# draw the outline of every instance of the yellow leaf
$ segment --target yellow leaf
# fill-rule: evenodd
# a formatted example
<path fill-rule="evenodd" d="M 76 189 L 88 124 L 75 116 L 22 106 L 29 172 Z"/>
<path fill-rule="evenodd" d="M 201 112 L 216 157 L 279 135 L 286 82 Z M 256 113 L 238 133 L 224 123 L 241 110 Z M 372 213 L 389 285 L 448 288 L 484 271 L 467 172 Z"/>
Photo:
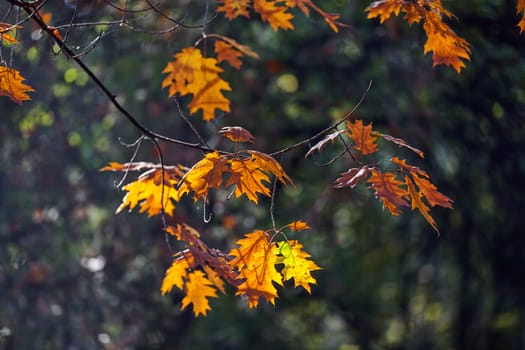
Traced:
<path fill-rule="evenodd" d="M 169 87 L 169 97 L 178 93 L 182 96 L 190 94 L 194 96 L 189 105 L 190 113 L 194 114 L 200 110 L 203 112 L 203 119 L 210 122 L 215 116 L 216 109 L 226 112 L 230 112 L 230 101 L 223 95 L 222 91 L 231 91 L 231 86 L 218 75 L 224 70 L 217 66 L 217 59 L 213 58 L 206 58 L 202 56 L 202 52 L 196 47 L 185 48 L 179 53 L 174 55 L 175 60 L 168 63 L 163 72 L 169 75 L 163 80 L 162 87 Z"/>
<path fill-rule="evenodd" d="M 17 25 L 13 25 L 6 23 L 0 23 L 0 41 L 6 40 L 5 41 L 11 44 L 17 44 L 19 43 L 17 39 L 8 33 L 10 31 L 15 29 L 16 28 L 22 28 L 21 26 Z"/>
<path fill-rule="evenodd" d="M 184 286 L 184 281 L 187 277 L 188 273 L 188 270 L 194 268 L 194 259 L 192 254 L 188 252 L 184 253 L 180 252 L 176 254 L 175 253 L 175 257 L 171 265 L 166 272 L 165 276 L 162 283 L 161 290 L 162 295 L 169 293 L 172 289 L 174 285 L 182 291 Z"/>
<path fill-rule="evenodd" d="M 224 282 L 220 277 L 218 273 L 213 270 L 210 266 L 204 264 L 203 268 L 206 274 L 209 281 L 220 291 L 224 294 L 226 294 L 224 286 Z"/>
<path fill-rule="evenodd" d="M 281 263 L 285 265 L 281 272 L 285 281 L 292 279 L 294 279 L 294 287 L 302 286 L 310 295 L 311 291 L 310 284 L 316 284 L 316 279 L 310 274 L 313 271 L 322 269 L 310 259 L 311 255 L 302 250 L 302 245 L 296 240 L 278 242 L 277 247 L 277 253 L 281 256 L 277 263 Z"/>
<path fill-rule="evenodd" d="M 380 19 L 380 23 L 382 23 L 389 19 L 393 13 L 396 17 L 400 12 L 404 4 L 405 0 L 383 0 L 381 1 L 376 1 L 370 4 L 365 10 L 368 14 L 367 17 L 368 19 L 379 17 Z"/>
<path fill-rule="evenodd" d="M 246 151 L 249 157 L 239 157 L 230 159 L 229 163 L 231 175 L 225 186 L 235 185 L 235 197 L 237 198 L 244 194 L 253 202 L 258 203 L 258 195 L 259 193 L 265 196 L 271 196 L 269 185 L 270 181 L 269 175 L 273 175 L 277 177 L 282 184 L 291 183 L 293 182 L 284 171 L 280 164 L 272 157 L 263 153 L 255 151 Z"/>
<path fill-rule="evenodd" d="M 219 189 L 222 182 L 222 177 L 223 173 L 229 170 L 227 166 L 228 160 L 227 158 L 222 156 L 216 151 L 204 155 L 206 156 L 203 159 L 195 164 L 185 175 L 181 180 L 181 184 L 178 190 L 180 196 L 194 191 L 194 200 L 196 201 L 200 198 L 206 198 L 209 190 L 212 188 Z"/>
<path fill-rule="evenodd" d="M 217 8 L 216 11 L 225 13 L 225 17 L 230 20 L 231 20 L 239 16 L 249 17 L 249 13 L 248 9 L 251 4 L 252 0 L 219 0 L 219 3 L 223 4 Z"/>
<path fill-rule="evenodd" d="M 245 238 L 237 241 L 239 248 L 234 249 L 229 253 L 234 259 L 229 263 L 239 271 L 238 280 L 243 281 L 237 288 L 236 295 L 241 295 L 247 298 L 249 307 L 253 308 L 257 307 L 261 296 L 269 302 L 273 304 L 278 296 L 277 291 L 273 283 L 282 284 L 282 276 L 275 268 L 277 257 L 272 248 L 269 235 L 265 231 L 259 230 L 246 234 Z"/>
<path fill-rule="evenodd" d="M 177 202 L 180 198 L 175 187 L 180 179 L 180 172 L 173 170 L 164 170 L 164 184 L 162 181 L 162 169 L 151 169 L 140 176 L 137 181 L 131 182 L 122 188 L 127 192 L 123 199 L 121 205 L 117 208 L 116 213 L 120 212 L 128 206 L 130 211 L 140 204 L 140 213 L 147 212 L 150 217 L 161 213 L 163 208 L 166 215 L 172 215 L 175 208 L 173 202 Z"/>
<path fill-rule="evenodd" d="M 185 286 L 186 288 L 186 294 L 182 301 L 181 309 L 186 308 L 189 304 L 193 304 L 193 311 L 195 316 L 201 314 L 205 316 L 208 310 L 212 310 L 207 299 L 211 297 L 217 297 L 216 289 L 214 288 L 212 283 L 208 279 L 203 272 L 199 270 L 196 270 L 188 274 L 188 280 Z"/>
<path fill-rule="evenodd" d="M 19 71 L 5 66 L 0 66 L 0 96 L 6 96 L 10 98 L 13 102 L 20 104 L 24 101 L 32 99 L 26 93 L 36 91 L 30 86 L 21 82 L 26 79 L 20 75 Z"/>

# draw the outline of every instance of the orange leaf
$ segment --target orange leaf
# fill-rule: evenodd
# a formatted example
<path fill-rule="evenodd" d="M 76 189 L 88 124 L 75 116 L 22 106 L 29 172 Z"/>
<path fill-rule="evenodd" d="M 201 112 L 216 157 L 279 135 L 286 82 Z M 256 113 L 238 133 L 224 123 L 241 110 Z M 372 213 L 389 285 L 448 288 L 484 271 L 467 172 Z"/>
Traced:
<path fill-rule="evenodd" d="M 184 284 L 184 280 L 187 279 L 188 270 L 195 268 L 193 255 L 188 252 L 186 253 L 180 252 L 174 255 L 174 259 L 171 265 L 166 272 L 165 276 L 162 283 L 161 290 L 162 295 L 169 293 L 173 288 L 174 285 L 181 290 L 183 290 Z"/>
<path fill-rule="evenodd" d="M 317 6 L 310 0 L 286 0 L 286 6 L 290 8 L 298 7 L 306 16 L 309 16 L 309 8 L 313 9 L 316 12 L 321 15 L 334 32 L 338 32 L 340 26 L 347 26 L 336 21 L 340 16 L 337 14 L 331 14 L 327 13 Z"/>
<path fill-rule="evenodd" d="M 262 20 L 268 22 L 275 32 L 279 29 L 290 30 L 295 29 L 291 21 L 294 16 L 286 11 L 289 9 L 285 6 L 277 6 L 278 1 L 266 0 L 253 0 L 254 10 L 260 14 Z"/>
<path fill-rule="evenodd" d="M 411 179 L 406 175 L 405 179 L 411 199 L 412 209 L 417 208 L 426 220 L 433 228 L 439 235 L 439 231 L 436 222 L 430 214 L 430 210 L 428 206 L 422 201 L 422 193 L 417 191 L 415 186 Z"/>
<path fill-rule="evenodd" d="M 35 91 L 32 87 L 21 82 L 26 79 L 20 75 L 19 71 L 5 66 L 0 66 L 0 96 L 6 96 L 10 98 L 13 102 L 20 104 L 26 100 L 32 100 L 26 93 Z"/>
<path fill-rule="evenodd" d="M 375 142 L 377 138 L 372 135 L 372 123 L 370 123 L 365 127 L 362 120 L 357 120 L 353 123 L 347 120 L 346 124 L 349 130 L 348 136 L 353 140 L 355 144 L 354 148 L 361 152 L 364 155 L 375 153 L 378 149 L 377 145 Z"/>
<path fill-rule="evenodd" d="M 425 171 L 420 169 L 421 168 L 406 163 L 406 160 L 401 159 L 397 157 L 392 157 L 391 162 L 399 166 L 400 168 L 410 172 L 411 176 L 416 177 L 417 177 L 417 175 L 427 178 L 429 178 L 429 175 Z"/>
<path fill-rule="evenodd" d="M 420 150 L 412 146 L 402 139 L 393 137 L 389 135 L 380 133 L 375 131 L 371 134 L 380 136 L 384 139 L 388 141 L 396 144 L 400 147 L 404 147 L 409 149 L 417 154 L 422 158 L 424 158 L 424 153 Z"/>
<path fill-rule="evenodd" d="M 412 176 L 413 179 L 420 191 L 431 206 L 432 207 L 436 206 L 436 205 L 451 209 L 453 208 L 451 199 L 443 194 L 437 190 L 436 186 L 431 182 L 428 179 L 416 176 Z"/>
<path fill-rule="evenodd" d="M 310 227 L 306 222 L 300 221 L 296 221 L 284 226 L 290 229 L 292 231 L 296 231 L 296 232 L 310 229 Z"/>
<path fill-rule="evenodd" d="M 285 265 L 281 272 L 285 281 L 292 279 L 294 279 L 294 287 L 302 286 L 310 295 L 311 293 L 310 284 L 316 284 L 316 279 L 311 274 L 312 271 L 319 270 L 321 269 L 316 263 L 309 259 L 311 255 L 302 250 L 302 245 L 296 240 L 290 240 L 278 242 L 277 247 L 278 254 L 280 255 L 277 262 Z"/>
<path fill-rule="evenodd" d="M 253 135 L 247 130 L 241 127 L 236 126 L 234 127 L 224 127 L 217 133 L 225 137 L 234 142 L 247 142 L 254 143 L 255 139 Z"/>
<path fill-rule="evenodd" d="M 128 206 L 130 211 L 140 204 L 140 213 L 147 212 L 149 217 L 160 214 L 163 208 L 166 215 L 172 215 L 175 208 L 173 201 L 177 202 L 180 198 L 175 187 L 180 179 L 180 172 L 172 170 L 164 170 L 164 184 L 162 181 L 162 170 L 158 169 L 151 169 L 143 174 L 135 181 L 124 186 L 123 189 L 127 192 L 123 199 L 121 205 L 117 208 L 116 213 L 120 212 Z"/>
<path fill-rule="evenodd" d="M 400 186 L 405 184 L 404 183 L 396 179 L 395 175 L 391 173 L 383 173 L 375 168 L 370 169 L 371 175 L 367 181 L 371 184 L 371 188 L 375 190 L 375 196 L 381 200 L 384 206 L 389 210 L 392 215 L 397 216 L 401 214 L 400 207 L 409 206 L 406 200 L 409 196 L 408 191 Z"/>
<path fill-rule="evenodd" d="M 195 316 L 202 315 L 206 316 L 207 311 L 212 309 L 209 305 L 208 298 L 217 296 L 216 290 L 213 285 L 203 272 L 199 270 L 196 270 L 188 274 L 188 280 L 186 284 L 186 294 L 182 301 L 181 309 L 186 308 L 189 304 L 193 304 L 193 311 Z"/>
<path fill-rule="evenodd" d="M 206 198 L 209 190 L 213 188 L 218 189 L 222 183 L 222 176 L 224 172 L 228 171 L 227 162 L 228 164 L 228 159 L 222 156 L 216 151 L 204 155 L 206 156 L 203 159 L 195 164 L 185 175 L 180 182 L 181 183 L 178 190 L 179 196 L 192 192 L 194 192 L 194 201 L 196 201 L 200 198 Z"/>
<path fill-rule="evenodd" d="M 235 197 L 237 198 L 244 194 L 252 201 L 258 204 L 258 195 L 259 193 L 265 196 L 271 196 L 270 189 L 265 183 L 270 184 L 270 179 L 269 175 L 273 175 L 277 177 L 282 184 L 291 183 L 293 182 L 284 171 L 280 164 L 272 157 L 263 153 L 251 150 L 246 152 L 249 156 L 243 158 L 239 157 L 230 159 L 229 163 L 231 175 L 225 186 L 235 185 Z"/>
<path fill-rule="evenodd" d="M 400 12 L 404 4 L 405 0 L 382 0 L 380 1 L 376 1 L 370 4 L 365 10 L 368 14 L 367 17 L 368 19 L 379 17 L 380 19 L 380 23 L 382 23 L 390 18 L 392 14 L 397 16 Z"/>
<path fill-rule="evenodd" d="M 519 14 L 521 13 L 522 18 L 520 20 L 517 26 L 520 28 L 520 34 L 524 32 L 525 30 L 525 0 L 518 0 L 517 5 L 517 9 L 516 13 Z"/>
<path fill-rule="evenodd" d="M 214 50 L 216 53 L 218 62 L 226 61 L 233 67 L 238 69 L 242 66 L 242 61 L 238 58 L 243 56 L 243 54 L 228 43 L 223 41 L 216 41 Z"/>
<path fill-rule="evenodd" d="M 252 0 L 219 0 L 219 3 L 223 4 L 217 8 L 216 11 L 225 13 L 225 17 L 230 20 L 231 20 L 239 16 L 249 17 L 249 12 L 248 10 Z"/>
<path fill-rule="evenodd" d="M 358 184 L 360 180 L 367 177 L 369 173 L 371 168 L 366 165 L 359 168 L 352 168 L 345 172 L 340 174 L 342 175 L 339 178 L 335 180 L 334 185 L 335 188 L 349 187 L 352 188 Z"/>
<path fill-rule="evenodd" d="M 236 295 L 241 295 L 247 297 L 249 307 L 253 308 L 257 307 L 261 296 L 271 303 L 274 304 L 278 294 L 273 282 L 282 285 L 282 275 L 276 270 L 275 266 L 277 259 L 276 253 L 273 250 L 273 245 L 270 241 L 269 235 L 264 231 L 259 230 L 246 234 L 245 238 L 237 241 L 239 248 L 234 249 L 229 253 L 234 259 L 229 263 L 238 269 L 239 273 L 238 279 L 243 282 L 237 287 Z"/>
<path fill-rule="evenodd" d="M 209 265 L 204 265 L 203 268 L 206 274 L 209 281 L 220 291 L 224 294 L 226 294 L 226 292 L 224 286 L 224 281 L 220 278 L 219 274 L 212 269 Z"/>
<path fill-rule="evenodd" d="M 217 59 L 203 57 L 201 52 L 198 48 L 191 47 L 183 49 L 180 53 L 174 55 L 175 60 L 168 63 L 163 72 L 169 75 L 163 80 L 162 87 L 169 87 L 169 97 L 178 93 L 182 96 L 192 94 L 193 98 L 189 105 L 190 113 L 194 114 L 201 108 L 203 112 L 203 118 L 206 122 L 215 118 L 215 110 L 230 111 L 230 101 L 223 95 L 222 91 L 231 91 L 230 85 L 225 81 L 219 77 L 219 73 L 223 72 L 223 69 L 217 66 Z"/>
<path fill-rule="evenodd" d="M 0 23 L 0 41 L 6 40 L 5 41 L 11 44 L 17 44 L 19 43 L 17 39 L 8 33 L 10 31 L 15 29 L 16 28 L 22 28 L 21 26 L 17 25 L 13 25 L 6 23 Z"/>

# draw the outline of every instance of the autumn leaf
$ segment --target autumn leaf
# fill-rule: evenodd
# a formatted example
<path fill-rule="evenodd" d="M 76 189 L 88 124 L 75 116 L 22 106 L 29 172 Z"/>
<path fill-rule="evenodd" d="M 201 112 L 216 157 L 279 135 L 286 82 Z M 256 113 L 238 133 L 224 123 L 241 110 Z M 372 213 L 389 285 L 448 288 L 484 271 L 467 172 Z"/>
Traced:
<path fill-rule="evenodd" d="M 422 215 L 438 234 L 439 235 L 440 233 L 437 226 L 436 222 L 430 214 L 430 209 L 422 200 L 423 194 L 420 192 L 418 192 L 414 184 L 410 178 L 406 175 L 405 179 L 411 199 L 412 209 L 418 209 Z"/>
<path fill-rule="evenodd" d="M 296 221 L 284 226 L 286 227 L 293 231 L 297 232 L 310 229 L 310 227 L 306 222 L 300 221 Z"/>
<path fill-rule="evenodd" d="M 516 12 L 517 14 L 522 16 L 517 26 L 520 28 L 520 34 L 524 32 L 525 30 L 525 0 L 518 0 L 517 5 L 517 10 Z"/>
<path fill-rule="evenodd" d="M 346 25 L 337 21 L 340 16 L 337 14 L 333 14 L 327 13 L 320 8 L 316 5 L 310 0 L 286 0 L 286 6 L 290 8 L 298 7 L 307 17 L 310 13 L 309 9 L 313 10 L 323 17 L 326 22 L 331 28 L 334 32 L 338 32 L 340 26 L 346 27 Z"/>
<path fill-rule="evenodd" d="M 230 38 L 220 35 L 215 34 L 211 34 L 207 37 L 214 37 L 217 39 L 215 42 L 214 50 L 217 55 L 217 59 L 219 63 L 225 61 L 229 63 L 233 67 L 237 69 L 241 68 L 242 62 L 239 58 L 245 55 L 255 59 L 260 59 L 259 55 L 253 51 L 247 46 L 239 44 L 238 42 Z"/>
<path fill-rule="evenodd" d="M 217 59 L 213 58 L 206 58 L 202 56 L 202 52 L 196 47 L 185 48 L 179 53 L 174 56 L 175 60 L 168 63 L 163 72 L 169 75 L 162 81 L 162 88 L 169 88 L 168 96 L 173 96 L 178 93 L 182 96 L 190 94 L 194 96 L 189 105 L 190 113 L 193 114 L 202 109 L 204 121 L 210 121 L 214 119 L 216 110 L 221 110 L 225 112 L 230 112 L 230 101 L 224 96 L 222 91 L 231 91 L 231 86 L 218 75 L 224 70 L 217 66 Z"/>
<path fill-rule="evenodd" d="M 258 203 L 258 193 L 267 196 L 271 196 L 270 190 L 268 186 L 271 183 L 269 175 L 276 176 L 279 181 L 284 184 L 293 183 L 289 177 L 284 171 L 282 167 L 275 159 L 268 155 L 257 151 L 250 150 L 245 152 L 249 157 L 238 157 L 230 159 L 229 163 L 231 175 L 227 181 L 226 186 L 235 185 L 235 189 L 234 193 L 236 198 L 240 197 L 241 195 L 245 194 L 249 200 Z"/>
<path fill-rule="evenodd" d="M 405 18 L 409 24 L 418 23 L 423 21 L 423 28 L 427 36 L 427 40 L 424 46 L 424 53 L 433 52 L 433 66 L 443 64 L 452 66 L 459 73 L 465 65 L 464 60 L 470 60 L 470 45 L 466 40 L 456 34 L 448 25 L 443 22 L 443 16 L 449 17 L 453 17 L 452 13 L 445 9 L 440 0 L 420 0 L 416 2 L 397 0 L 383 0 L 374 2 L 367 7 L 365 11 L 368 12 L 367 18 L 374 18 L 379 17 L 381 24 L 393 15 L 399 15 L 400 11 L 406 13 Z"/>
<path fill-rule="evenodd" d="M 6 67 L 0 65 L 0 96 L 6 96 L 10 98 L 13 102 L 20 104 L 26 100 L 32 100 L 26 93 L 35 91 L 32 87 L 23 83 L 25 78 L 21 76 L 20 72 L 12 68 Z"/>
<path fill-rule="evenodd" d="M 437 190 L 437 187 L 431 182 L 428 179 L 416 176 L 411 176 L 422 194 L 431 207 L 440 206 L 451 209 L 453 208 L 452 204 L 452 200 Z"/>
<path fill-rule="evenodd" d="M 294 16 L 290 13 L 286 11 L 289 9 L 285 6 L 277 6 L 278 1 L 266 0 L 253 0 L 253 7 L 256 12 L 260 15 L 262 20 L 268 22 L 274 31 L 277 31 L 278 29 L 291 30 L 295 28 L 291 22 Z"/>
<path fill-rule="evenodd" d="M 306 158 L 314 152 L 316 151 L 320 152 L 328 143 L 328 142 L 332 142 L 340 136 L 338 135 L 340 135 L 346 131 L 343 130 L 338 130 L 334 132 L 327 135 L 313 146 L 310 149 L 306 154 L 305 157 Z"/>
<path fill-rule="evenodd" d="M 223 136 L 234 142 L 245 142 L 254 143 L 255 141 L 255 137 L 247 130 L 241 127 L 235 126 L 233 127 L 224 127 L 217 133 Z"/>
<path fill-rule="evenodd" d="M 253 308 L 257 307 L 261 296 L 265 298 L 270 303 L 274 304 L 278 294 L 273 282 L 282 285 L 282 275 L 276 270 L 275 265 L 277 261 L 277 256 L 274 250 L 275 246 L 271 243 L 268 233 L 260 230 L 257 230 L 250 233 L 246 234 L 244 238 L 237 241 L 239 248 L 232 249 L 229 255 L 233 258 L 230 263 L 233 266 L 239 271 L 238 279 L 242 281 L 237 288 L 236 295 L 241 295 L 247 298 L 249 307 Z"/>
<path fill-rule="evenodd" d="M 311 255 L 302 250 L 302 245 L 296 240 L 290 240 L 288 241 L 282 241 L 277 243 L 277 250 L 280 256 L 277 261 L 277 264 L 284 264 L 284 267 L 281 272 L 283 276 L 284 281 L 294 279 L 294 287 L 302 286 L 311 295 L 311 284 L 316 284 L 316 279 L 310 274 L 313 271 L 322 269 L 310 259 Z"/>
<path fill-rule="evenodd" d="M 208 279 L 214 287 L 215 287 L 224 294 L 226 294 L 225 288 L 224 286 L 224 282 L 216 271 L 215 271 L 209 266 L 204 264 L 203 268 L 206 274 Z"/>
<path fill-rule="evenodd" d="M 227 158 L 222 156 L 216 151 L 214 151 L 205 155 L 203 159 L 195 164 L 184 176 L 181 180 L 178 191 L 180 196 L 192 192 L 194 193 L 194 201 L 196 201 L 200 198 L 206 198 L 210 189 L 214 188 L 216 189 L 220 188 L 222 181 L 222 175 L 230 169 L 227 166 L 228 162 Z"/>
<path fill-rule="evenodd" d="M 406 160 L 398 158 L 399 157 L 393 157 L 390 161 L 395 164 L 401 169 L 408 171 L 411 175 L 412 177 L 416 177 L 421 176 L 426 178 L 430 178 L 429 177 L 428 173 L 418 167 L 411 165 L 406 163 Z"/>
<path fill-rule="evenodd" d="M 335 180 L 334 185 L 335 188 L 349 187 L 352 188 L 356 186 L 360 181 L 362 179 L 368 177 L 370 170 L 372 170 L 367 165 L 357 168 L 352 168 L 343 173 L 341 173 L 340 177 Z"/>
<path fill-rule="evenodd" d="M 375 153 L 378 149 L 376 142 L 377 138 L 372 135 L 372 123 L 367 124 L 369 125 L 364 126 L 362 120 L 355 120 L 354 124 L 353 122 L 347 121 L 346 124 L 350 132 L 347 132 L 348 136 L 355 142 L 354 148 L 361 152 L 364 155 Z"/>
<path fill-rule="evenodd" d="M 184 288 L 185 279 L 187 279 L 188 271 L 195 267 L 193 255 L 188 252 L 178 252 L 174 257 L 174 259 L 171 265 L 166 272 L 165 276 L 162 282 L 161 291 L 162 295 L 169 293 L 173 288 L 175 286 L 181 290 Z"/>
<path fill-rule="evenodd" d="M 223 12 L 226 18 L 230 20 L 234 19 L 240 16 L 248 17 L 250 16 L 249 12 L 249 8 L 251 5 L 252 0 L 219 0 L 218 2 L 223 4 L 216 9 L 217 12 Z"/>
<path fill-rule="evenodd" d="M 393 137 L 389 135 L 373 131 L 372 134 L 375 135 L 379 136 L 388 141 L 398 145 L 400 147 L 404 147 L 409 149 L 414 152 L 419 156 L 424 159 L 424 153 L 420 150 L 412 146 L 402 139 Z"/>
<path fill-rule="evenodd" d="M 405 183 L 398 180 L 394 174 L 390 173 L 384 173 L 376 168 L 371 168 L 370 171 L 371 174 L 367 181 L 371 184 L 370 188 L 374 189 L 376 198 L 380 199 L 384 207 L 388 209 L 392 215 L 399 216 L 401 212 L 400 208 L 404 206 L 409 207 L 407 200 L 409 194 L 405 188 L 401 187 Z"/>
<path fill-rule="evenodd" d="M 6 23 L 0 23 L 0 41 L 5 41 L 11 44 L 17 44 L 19 43 L 17 39 L 10 34 L 8 33 L 12 30 L 13 30 L 17 28 L 22 28 L 21 26 L 17 25 L 13 25 Z"/>
<path fill-rule="evenodd" d="M 127 192 L 122 201 L 121 205 L 117 208 L 116 213 L 120 212 L 128 206 L 130 211 L 140 204 L 140 213 L 147 212 L 149 217 L 160 214 L 163 209 L 165 214 L 172 215 L 175 208 L 174 202 L 179 200 L 178 192 L 175 187 L 180 180 L 180 172 L 172 170 L 151 169 L 144 173 L 135 181 L 123 186 L 123 190 Z"/>
<path fill-rule="evenodd" d="M 193 304 L 193 311 L 195 316 L 202 315 L 206 316 L 207 311 L 211 310 L 208 300 L 209 297 L 218 297 L 216 290 L 213 285 L 203 272 L 199 270 L 196 270 L 188 274 L 188 280 L 185 285 L 186 291 L 186 295 L 182 300 L 181 309 L 186 308 L 189 304 Z"/>

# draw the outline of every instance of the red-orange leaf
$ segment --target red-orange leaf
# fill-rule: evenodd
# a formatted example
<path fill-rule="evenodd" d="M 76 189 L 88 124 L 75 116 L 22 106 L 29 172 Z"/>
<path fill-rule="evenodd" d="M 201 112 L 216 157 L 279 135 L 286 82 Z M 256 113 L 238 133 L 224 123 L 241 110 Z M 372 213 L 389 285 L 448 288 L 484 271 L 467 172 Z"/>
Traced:
<path fill-rule="evenodd" d="M 436 222 L 430 214 L 430 209 L 422 200 L 422 193 L 418 192 L 414 184 L 410 178 L 406 175 L 405 179 L 411 199 L 412 209 L 418 209 L 422 215 L 438 234 L 439 236 L 439 231 Z"/>
<path fill-rule="evenodd" d="M 162 84 L 162 88 L 169 87 L 169 97 L 178 93 L 182 96 L 189 94 L 193 95 L 193 98 L 189 105 L 190 113 L 194 114 L 201 109 L 203 112 L 203 120 L 208 121 L 214 119 L 216 109 L 226 112 L 230 112 L 230 101 L 223 95 L 222 91 L 231 91 L 230 85 L 218 75 L 224 70 L 217 66 L 217 59 L 213 58 L 206 58 L 202 56 L 202 52 L 196 47 L 185 48 L 179 53 L 174 55 L 175 60 L 168 63 L 163 72 L 169 75 L 164 80 Z"/>
<path fill-rule="evenodd" d="M 295 231 L 296 232 L 310 229 L 310 227 L 306 222 L 300 221 L 296 221 L 284 226 L 290 229 L 291 231 Z"/>
<path fill-rule="evenodd" d="M 440 206 L 451 209 L 453 208 L 451 199 L 443 194 L 437 190 L 436 186 L 431 182 L 428 179 L 416 176 L 412 176 L 413 179 L 420 191 L 423 195 L 428 203 L 433 207 L 437 205 Z"/>
<path fill-rule="evenodd" d="M 225 137 L 234 142 L 245 142 L 254 143 L 255 141 L 255 137 L 247 130 L 241 127 L 235 126 L 233 127 L 224 127 L 217 133 Z"/>
<path fill-rule="evenodd" d="M 208 310 L 211 310 L 208 300 L 209 297 L 218 297 L 216 290 L 213 285 L 203 272 L 199 270 L 196 270 L 188 274 L 188 280 L 185 286 L 186 288 L 186 294 L 182 301 L 181 308 L 182 309 L 186 308 L 189 304 L 193 304 L 193 311 L 195 316 L 201 314 L 205 316 Z"/>
<path fill-rule="evenodd" d="M 7 67 L 0 65 L 0 96 L 6 96 L 10 98 L 13 102 L 20 104 L 24 101 L 32 99 L 26 93 L 35 91 L 32 87 L 23 83 L 25 79 L 17 70 Z"/>
<path fill-rule="evenodd" d="M 409 194 L 405 188 L 401 187 L 405 183 L 398 180 L 394 174 L 390 173 L 383 173 L 375 168 L 370 168 L 371 175 L 367 181 L 371 184 L 371 188 L 375 190 L 375 196 L 381 200 L 385 208 L 389 210 L 392 215 L 397 216 L 401 214 L 401 207 L 409 207 L 407 200 Z"/>
<path fill-rule="evenodd" d="M 397 165 L 402 169 L 407 171 L 410 172 L 411 176 L 415 177 L 420 176 L 427 178 L 429 178 L 429 177 L 428 173 L 418 167 L 411 165 L 406 163 L 406 160 L 398 158 L 399 157 L 392 157 L 391 162 Z"/>
<path fill-rule="evenodd" d="M 377 137 L 372 136 L 372 123 L 367 124 L 369 125 L 364 126 L 362 120 L 355 120 L 354 124 L 353 122 L 347 121 L 346 124 L 350 132 L 346 134 L 355 142 L 354 148 L 361 152 L 364 155 L 371 154 L 376 152 L 378 148 L 376 143 Z"/>

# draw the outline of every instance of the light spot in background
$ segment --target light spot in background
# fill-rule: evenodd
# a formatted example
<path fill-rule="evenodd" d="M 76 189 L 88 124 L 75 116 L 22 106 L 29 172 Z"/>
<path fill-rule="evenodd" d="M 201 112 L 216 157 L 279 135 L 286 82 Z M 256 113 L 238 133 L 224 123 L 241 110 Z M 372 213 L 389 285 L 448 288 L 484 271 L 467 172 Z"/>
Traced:
<path fill-rule="evenodd" d="M 105 256 L 98 255 L 100 256 L 92 257 L 83 257 L 81 260 L 81 265 L 85 268 L 91 272 L 99 272 L 103 270 L 105 266 L 106 261 L 104 257 Z"/>
<path fill-rule="evenodd" d="M 298 81 L 295 75 L 287 73 L 283 74 L 278 78 L 276 83 L 279 88 L 283 91 L 287 93 L 295 93 L 298 89 Z"/>
<path fill-rule="evenodd" d="M 400 320 L 394 319 L 389 324 L 387 329 L 385 333 L 385 336 L 387 343 L 391 344 L 398 343 L 403 339 L 405 332 L 405 326 Z"/>
<path fill-rule="evenodd" d="M 100 343 L 105 344 L 109 344 L 111 343 L 111 339 L 109 335 L 105 333 L 100 333 L 102 334 L 98 334 L 97 337 L 100 342 Z"/>

